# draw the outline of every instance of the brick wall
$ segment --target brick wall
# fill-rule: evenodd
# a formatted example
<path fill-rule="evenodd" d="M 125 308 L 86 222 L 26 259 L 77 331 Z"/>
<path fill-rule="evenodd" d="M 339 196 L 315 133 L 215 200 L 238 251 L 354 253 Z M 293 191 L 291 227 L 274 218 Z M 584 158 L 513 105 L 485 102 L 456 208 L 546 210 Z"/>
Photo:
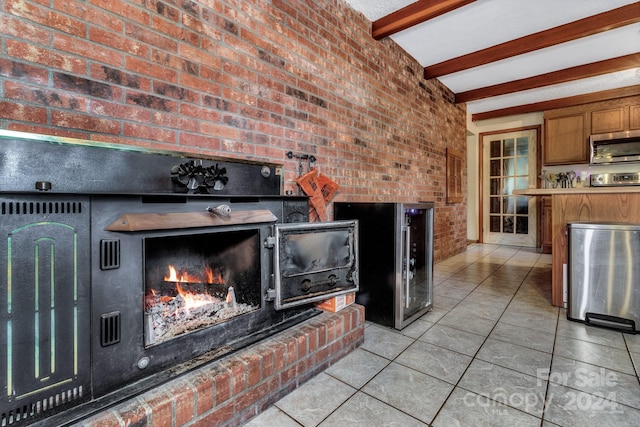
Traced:
<path fill-rule="evenodd" d="M 340 190 L 333 200 L 374 201 L 434 201 L 436 205 L 435 257 L 438 261 L 466 249 L 466 204 L 446 205 L 445 152 L 447 145 L 465 153 L 465 107 L 453 104 L 453 94 L 436 80 L 424 81 L 420 65 L 388 38 L 377 42 L 370 37 L 370 22 L 341 0 L 165 0 L 48 0 L 2 0 L 0 4 L 0 128 L 202 154 L 212 156 L 284 165 L 285 191 L 299 192 L 295 182 L 298 171 L 297 160 L 286 158 L 286 152 L 315 155 L 318 170 L 339 184 Z"/>

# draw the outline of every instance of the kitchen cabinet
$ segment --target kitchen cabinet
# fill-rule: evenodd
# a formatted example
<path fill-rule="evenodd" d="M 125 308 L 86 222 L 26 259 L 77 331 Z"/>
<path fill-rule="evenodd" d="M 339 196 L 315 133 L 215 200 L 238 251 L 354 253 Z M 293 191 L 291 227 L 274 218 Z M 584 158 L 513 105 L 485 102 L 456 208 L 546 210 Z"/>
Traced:
<path fill-rule="evenodd" d="M 590 135 L 624 131 L 640 129 L 640 94 L 628 97 L 603 101 L 587 104 L 548 110 L 544 114 L 543 165 L 563 165 L 589 163 L 589 148 L 588 139 Z"/>
<path fill-rule="evenodd" d="M 609 133 L 623 131 L 625 122 L 625 108 L 619 106 L 619 108 L 600 110 L 591 112 L 591 134 Z"/>
<path fill-rule="evenodd" d="M 630 124 L 629 126 L 630 130 L 640 129 L 640 105 L 633 105 L 631 106 L 630 107 Z"/>
<path fill-rule="evenodd" d="M 548 254 L 552 253 L 552 207 L 551 196 L 540 197 L 541 209 L 541 248 L 543 253 Z"/>
<path fill-rule="evenodd" d="M 634 186 L 624 187 L 596 187 L 545 189 L 534 189 L 514 190 L 514 194 L 518 195 L 537 196 L 551 199 L 551 206 L 552 225 L 551 236 L 553 248 L 552 257 L 552 305 L 557 306 L 563 306 L 564 300 L 563 286 L 564 280 L 564 265 L 568 263 L 568 253 L 567 224 L 571 222 L 602 222 L 630 224 L 640 224 L 640 187 Z"/>
<path fill-rule="evenodd" d="M 582 163 L 587 163 L 589 154 L 588 149 L 587 136 L 585 130 L 585 113 L 579 113 L 570 115 L 545 119 L 545 134 L 543 152 L 543 161 L 544 165 L 558 165 Z"/>

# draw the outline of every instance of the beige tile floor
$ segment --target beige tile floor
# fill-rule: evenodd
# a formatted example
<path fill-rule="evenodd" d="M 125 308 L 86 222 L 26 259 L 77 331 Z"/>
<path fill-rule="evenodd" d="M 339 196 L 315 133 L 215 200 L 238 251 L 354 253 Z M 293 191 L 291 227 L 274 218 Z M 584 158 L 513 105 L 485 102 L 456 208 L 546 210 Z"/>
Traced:
<path fill-rule="evenodd" d="M 551 257 L 527 248 L 478 244 L 469 246 L 468 251 L 436 264 L 434 274 L 434 309 L 401 331 L 366 322 L 364 345 L 302 386 L 250 421 L 247 427 L 264 426 L 368 426 L 509 426 L 640 426 L 640 336 L 587 326 L 566 319 L 566 311 L 550 305 Z"/>

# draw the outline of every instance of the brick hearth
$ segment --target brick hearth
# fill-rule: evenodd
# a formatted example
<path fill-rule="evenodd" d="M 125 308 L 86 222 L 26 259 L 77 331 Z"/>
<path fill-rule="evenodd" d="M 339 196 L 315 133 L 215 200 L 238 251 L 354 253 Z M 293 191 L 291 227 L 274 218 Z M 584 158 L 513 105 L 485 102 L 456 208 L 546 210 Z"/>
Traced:
<path fill-rule="evenodd" d="M 240 425 L 265 409 L 361 345 L 364 339 L 364 307 L 354 304 L 336 313 L 325 312 L 321 314 L 238 352 L 180 376 L 163 385 L 84 420 L 80 425 L 100 427 L 113 426 L 223 426 L 227 427 Z"/>

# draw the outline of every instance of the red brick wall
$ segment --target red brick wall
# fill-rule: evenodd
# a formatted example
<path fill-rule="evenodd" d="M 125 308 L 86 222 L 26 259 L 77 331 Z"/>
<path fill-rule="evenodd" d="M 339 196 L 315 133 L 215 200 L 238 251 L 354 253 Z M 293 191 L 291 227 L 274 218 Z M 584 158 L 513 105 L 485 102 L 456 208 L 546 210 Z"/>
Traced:
<path fill-rule="evenodd" d="M 370 35 L 370 23 L 341 0 L 207 0 L 201 1 L 179 0 L 4 0 L 0 5 L 1 54 L 0 59 L 0 128 L 6 129 L 157 148 L 284 165 L 285 191 L 296 191 L 297 161 L 286 157 L 288 151 L 316 156 L 318 171 L 337 182 L 341 189 L 333 200 L 376 201 L 436 201 L 436 261 L 462 251 L 466 245 L 466 204 L 446 205 L 445 152 L 447 145 L 465 153 L 465 107 L 453 104 L 453 94 L 436 80 L 424 81 L 420 65 L 390 40 L 374 41 Z"/>
<path fill-rule="evenodd" d="M 265 410 L 286 395 L 344 357 L 364 342 L 364 307 L 354 304 L 336 313 L 326 312 L 213 363 L 209 363 L 115 406 L 106 409 L 74 425 L 85 427 L 132 426 L 223 426 L 227 427 L 243 425 L 251 418 Z M 55 425 L 55 419 L 50 421 L 50 425 Z"/>

